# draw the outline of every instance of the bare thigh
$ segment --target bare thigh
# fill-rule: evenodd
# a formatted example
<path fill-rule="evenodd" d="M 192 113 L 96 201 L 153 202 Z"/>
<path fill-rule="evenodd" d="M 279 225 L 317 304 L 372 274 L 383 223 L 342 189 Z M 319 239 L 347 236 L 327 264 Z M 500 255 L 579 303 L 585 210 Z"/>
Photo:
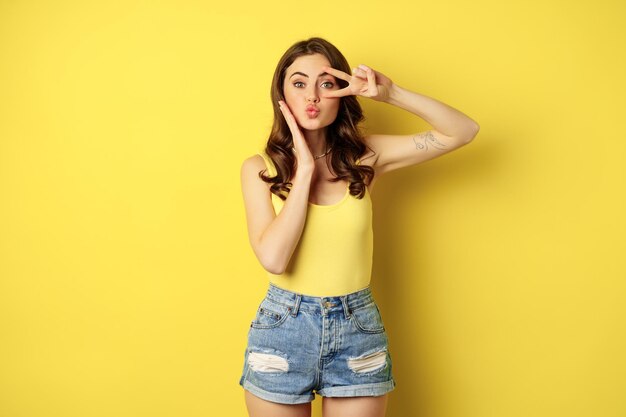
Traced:
<path fill-rule="evenodd" d="M 251 393 L 247 390 L 244 390 L 247 409 L 250 417 L 311 417 L 311 403 L 295 404 L 282 404 L 268 401 L 260 398 Z"/>
<path fill-rule="evenodd" d="M 323 417 L 384 417 L 386 412 L 388 393 L 381 396 L 343 397 L 323 397 L 322 408 Z"/>

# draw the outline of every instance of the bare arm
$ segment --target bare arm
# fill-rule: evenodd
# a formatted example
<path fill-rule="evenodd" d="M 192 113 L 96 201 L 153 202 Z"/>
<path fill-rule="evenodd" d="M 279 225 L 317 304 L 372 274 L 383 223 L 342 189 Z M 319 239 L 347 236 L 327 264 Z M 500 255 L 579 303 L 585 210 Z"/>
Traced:
<path fill-rule="evenodd" d="M 421 163 L 448 153 L 465 145 L 472 141 L 479 131 L 479 125 L 472 119 L 460 111 L 442 102 L 430 97 L 404 89 L 393 84 L 390 89 L 390 96 L 385 102 L 397 106 L 423 118 L 436 128 L 414 134 L 404 135 L 372 134 L 365 138 L 366 143 L 379 155 L 376 161 L 376 168 L 381 176 L 387 172 Z"/>
<path fill-rule="evenodd" d="M 479 129 L 479 125 L 472 119 L 458 110 L 440 101 L 422 94 L 417 93 L 392 84 L 390 90 L 389 97 L 385 102 L 399 107 L 421 117 L 431 125 L 439 132 L 447 137 L 456 138 L 461 141 L 467 143 L 475 137 Z"/>
<path fill-rule="evenodd" d="M 267 184 L 258 177 L 258 172 L 265 168 L 264 162 L 261 156 L 256 155 L 245 160 L 242 165 L 241 174 L 242 191 L 245 205 L 249 239 L 254 252 L 264 269 L 274 274 L 282 274 L 285 270 L 301 237 L 306 218 L 311 179 L 312 174 L 305 170 L 298 170 L 292 181 L 293 185 L 278 215 L 276 215 L 271 201 L 271 193 Z"/>
<path fill-rule="evenodd" d="M 347 95 L 356 95 L 368 97 L 374 100 L 394 105 L 421 117 L 434 127 L 433 129 L 409 135 L 395 135 L 381 134 L 369 135 L 364 138 L 369 147 L 378 155 L 373 165 L 379 176 L 386 172 L 420 163 L 444 154 L 468 144 L 477 134 L 480 128 L 478 123 L 460 111 L 436 99 L 400 87 L 385 75 L 364 65 L 353 69 L 353 76 L 329 67 L 323 67 L 327 72 L 346 81 L 350 84 L 341 90 L 326 93 L 325 97 L 339 97 Z"/>
<path fill-rule="evenodd" d="M 278 105 L 291 131 L 296 162 L 296 171 L 292 180 L 292 187 L 278 215 L 274 211 L 271 199 L 271 194 L 266 183 L 258 176 L 259 171 L 265 168 L 265 163 L 259 154 L 247 159 L 242 165 L 241 174 L 242 190 L 245 204 L 248 228 L 250 242 L 257 257 L 265 269 L 274 274 L 282 274 L 286 269 L 302 234 L 306 218 L 311 180 L 315 171 L 314 159 L 294 116 L 286 102 L 281 100 Z"/>

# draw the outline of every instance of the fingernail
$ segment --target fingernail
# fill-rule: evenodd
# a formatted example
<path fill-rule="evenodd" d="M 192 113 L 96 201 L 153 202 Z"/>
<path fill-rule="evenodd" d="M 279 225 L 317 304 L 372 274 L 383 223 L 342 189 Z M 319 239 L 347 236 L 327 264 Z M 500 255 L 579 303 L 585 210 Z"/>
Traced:
<path fill-rule="evenodd" d="M 361 64 L 358 66 L 363 69 L 367 69 L 369 68 L 365 65 Z"/>

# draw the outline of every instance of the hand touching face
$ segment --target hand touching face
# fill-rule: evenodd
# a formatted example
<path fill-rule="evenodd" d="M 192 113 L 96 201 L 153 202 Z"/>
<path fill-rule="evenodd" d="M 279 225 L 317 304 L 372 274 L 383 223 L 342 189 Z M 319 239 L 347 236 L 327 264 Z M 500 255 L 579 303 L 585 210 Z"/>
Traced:
<path fill-rule="evenodd" d="M 381 73 L 361 64 L 353 70 L 353 76 L 346 73 L 328 66 L 323 67 L 322 69 L 338 78 L 346 81 L 350 84 L 342 89 L 325 93 L 323 97 L 330 98 L 352 95 L 367 97 L 377 101 L 381 101 L 385 102 L 389 99 L 389 95 L 393 82 L 387 77 Z"/>

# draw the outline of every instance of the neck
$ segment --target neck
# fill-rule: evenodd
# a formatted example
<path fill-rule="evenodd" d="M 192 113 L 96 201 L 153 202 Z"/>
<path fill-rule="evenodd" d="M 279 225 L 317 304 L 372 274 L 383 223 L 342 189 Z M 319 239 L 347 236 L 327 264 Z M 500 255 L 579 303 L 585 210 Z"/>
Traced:
<path fill-rule="evenodd" d="M 310 130 L 302 129 L 302 132 L 311 152 L 314 156 L 318 156 L 326 152 L 327 148 L 326 139 L 326 134 L 325 129 Z"/>

